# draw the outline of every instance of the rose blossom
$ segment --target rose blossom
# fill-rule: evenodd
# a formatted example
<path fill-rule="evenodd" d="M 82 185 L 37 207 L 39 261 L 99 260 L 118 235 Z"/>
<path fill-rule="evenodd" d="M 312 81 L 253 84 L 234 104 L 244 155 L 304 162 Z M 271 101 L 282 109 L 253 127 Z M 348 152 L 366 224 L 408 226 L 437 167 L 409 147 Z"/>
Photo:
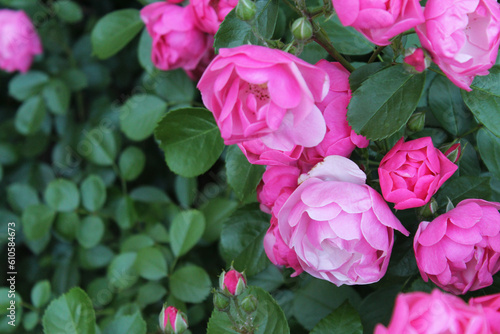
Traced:
<path fill-rule="evenodd" d="M 158 69 L 166 70 L 170 70 L 178 68 L 182 68 L 187 71 L 195 70 L 200 62 L 208 51 L 213 41 L 213 37 L 206 34 L 196 28 L 194 15 L 192 8 L 179 6 L 165 2 L 156 2 L 144 7 L 141 11 L 141 17 L 145 24 L 147 29 L 153 40 L 152 51 L 152 61 Z"/>
<path fill-rule="evenodd" d="M 216 1 L 210 0 L 191 0 L 189 4 L 193 7 L 196 18 L 197 18 L 196 23 L 200 30 L 215 35 L 221 23 L 229 12 L 238 5 L 238 0 L 220 0 Z"/>
<path fill-rule="evenodd" d="M 261 139 L 253 139 L 255 140 L 245 141 L 238 144 L 239 147 L 251 164 L 268 165 L 292 165 L 299 159 L 304 149 L 302 146 L 295 145 L 292 149 L 287 151 L 271 149 L 264 144 Z"/>
<path fill-rule="evenodd" d="M 181 312 L 176 308 L 172 306 L 168 306 L 164 305 L 160 313 L 159 318 L 159 322 L 161 330 L 165 333 L 170 333 L 181 334 L 185 332 L 188 326 L 185 314 Z"/>
<path fill-rule="evenodd" d="M 299 168 L 292 166 L 268 166 L 263 174 L 262 179 L 257 188 L 257 199 L 261 204 L 260 206 L 261 210 L 267 213 L 272 213 L 274 205 L 283 192 L 287 192 L 287 196 L 297 188 L 300 172 Z"/>
<path fill-rule="evenodd" d="M 246 280 L 243 274 L 233 269 L 232 269 L 227 272 L 223 272 L 219 280 L 219 286 L 222 291 L 226 291 L 231 295 L 236 296 L 240 294 L 244 291 L 247 286 Z"/>
<path fill-rule="evenodd" d="M 327 93 L 329 83 L 327 74 L 321 69 L 307 63 L 292 55 L 282 51 L 254 45 L 244 45 L 229 49 L 220 49 L 219 53 L 208 67 L 198 84 L 204 104 L 213 114 L 226 144 L 229 145 L 260 138 L 265 145 L 271 149 L 290 151 L 296 145 L 308 147 L 315 146 L 323 139 L 326 129 L 325 121 L 315 102 L 321 102 Z"/>
<path fill-rule="evenodd" d="M 422 221 L 415 236 L 414 243 L 415 255 L 420 272 L 425 282 L 429 278 L 437 285 L 450 292 L 457 294 L 461 294 L 486 287 L 493 283 L 492 275 L 500 270 L 500 212 L 500 203 L 492 202 L 476 199 L 468 199 L 459 203 L 457 207 L 439 216 L 431 222 Z"/>
<path fill-rule="evenodd" d="M 420 292 L 403 293 L 399 294 L 396 300 L 391 321 L 387 328 L 380 324 L 376 326 L 374 334 L 411 334 L 415 333 L 428 334 L 464 333 L 471 334 L 487 334 L 492 333 L 486 320 L 485 314 L 481 308 L 473 307 L 469 306 L 461 299 L 455 296 L 444 293 L 437 289 L 434 289 L 431 294 Z"/>
<path fill-rule="evenodd" d="M 341 156 L 329 156 L 310 171 L 299 178 L 300 185 L 289 197 L 277 214 L 279 232 L 285 242 L 296 254 L 301 267 L 312 276 L 330 281 L 339 286 L 343 284 L 369 284 L 377 281 L 385 274 L 394 242 L 394 228 L 407 235 L 408 233 L 379 194 L 365 183 L 366 176 L 353 161 Z"/>
<path fill-rule="evenodd" d="M 385 155 L 380 164 L 378 171 L 382 193 L 385 200 L 396 204 L 394 208 L 399 210 L 423 206 L 428 202 L 446 180 L 455 172 L 458 167 L 445 157 L 443 153 L 434 147 L 430 136 L 405 142 L 402 137 L 389 152 Z"/>
<path fill-rule="evenodd" d="M 351 92 L 349 84 L 349 73 L 339 62 L 329 62 L 325 60 L 321 60 L 315 65 L 327 72 L 330 80 L 330 86 L 328 94 L 323 101 L 316 104 L 323 113 L 327 127 L 326 135 L 322 141 L 317 146 L 305 149 L 301 160 L 312 166 L 321 161 L 326 157 L 330 155 L 340 155 L 348 158 L 356 147 L 364 148 L 368 146 L 369 142 L 365 137 L 355 133 L 349 125 L 347 121 L 347 107 L 351 98 Z"/>
<path fill-rule="evenodd" d="M 30 67 L 34 56 L 42 53 L 42 48 L 40 39 L 30 19 L 24 11 L 19 11 L 4 9 L 0 9 L 0 68 L 8 72 L 12 72 L 18 70 L 25 73 Z"/>
<path fill-rule="evenodd" d="M 399 34 L 416 26 L 424 21 L 423 11 L 418 0 L 351 0 L 347 1 L 343 0 L 332 0 L 334 8 L 341 22 L 345 26 L 351 26 L 363 34 L 369 40 L 375 44 L 380 45 L 390 45 L 389 39 Z"/>
<path fill-rule="evenodd" d="M 465 0 L 461 1 L 451 0 L 428 0 L 424 12 L 425 22 L 415 28 L 422 45 L 431 55 L 434 61 L 454 84 L 463 89 L 470 91 L 470 85 L 476 75 L 487 75 L 489 70 L 495 63 L 500 42 L 500 5 L 494 0 Z"/>
<path fill-rule="evenodd" d="M 500 293 L 496 293 L 498 294 L 484 296 L 470 299 L 469 304 L 473 307 L 481 307 L 484 311 L 486 315 L 487 320 L 490 326 L 493 333 L 500 333 Z"/>

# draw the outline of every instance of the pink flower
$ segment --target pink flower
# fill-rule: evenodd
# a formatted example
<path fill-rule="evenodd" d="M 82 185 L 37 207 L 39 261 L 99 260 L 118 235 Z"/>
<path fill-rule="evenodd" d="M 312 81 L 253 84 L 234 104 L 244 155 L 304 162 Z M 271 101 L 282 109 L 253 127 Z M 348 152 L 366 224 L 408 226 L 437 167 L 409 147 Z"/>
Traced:
<path fill-rule="evenodd" d="M 459 203 L 457 207 L 439 216 L 431 222 L 422 221 L 415 236 L 414 243 L 415 255 L 420 272 L 425 282 L 429 278 L 437 285 L 446 290 L 455 294 L 464 294 L 468 291 L 472 291 L 486 287 L 493 283 L 492 275 L 500 271 L 500 212 L 500 203 L 492 202 L 476 199 L 468 199 Z"/>
<path fill-rule="evenodd" d="M 321 102 L 327 93 L 329 83 L 327 74 L 321 69 L 307 63 L 292 55 L 282 51 L 254 45 L 244 45 L 231 49 L 220 49 L 219 53 L 208 67 L 198 84 L 204 104 L 213 114 L 226 144 L 229 145 L 260 138 L 268 148 L 284 151 L 290 151 L 297 145 L 308 147 L 316 146 L 323 139 L 326 130 L 325 121 L 315 102 Z"/>
<path fill-rule="evenodd" d="M 403 294 L 399 294 L 396 300 L 391 321 L 387 328 L 380 324 L 375 329 L 374 334 L 418 334 L 444 334 L 448 333 L 487 334 L 492 333 L 486 320 L 484 312 L 479 308 L 469 306 L 461 299 L 453 295 L 447 294 L 435 289 L 431 294 L 420 292 L 415 292 Z"/>
<path fill-rule="evenodd" d="M 422 48 L 408 48 L 410 49 L 406 50 L 405 55 L 404 62 L 409 65 L 417 72 L 422 72 L 430 66 L 431 62 L 430 58 L 429 57 Z"/>
<path fill-rule="evenodd" d="M 494 0 L 429 0 L 426 4 L 424 13 L 425 19 L 424 23 L 416 27 L 416 31 L 423 47 L 430 53 L 434 61 L 454 84 L 463 89 L 470 91 L 470 85 L 476 75 L 487 75 L 489 70 L 495 63 L 500 41 L 500 5 Z"/>
<path fill-rule="evenodd" d="M 312 276 L 327 280 L 339 286 L 343 284 L 369 284 L 377 281 L 385 274 L 394 242 L 394 228 L 407 235 L 408 233 L 391 211 L 380 195 L 374 190 L 365 184 L 366 176 L 353 161 L 341 156 L 330 156 L 316 166 L 307 174 L 303 174 L 299 179 L 300 185 L 289 197 L 277 214 L 279 232 L 285 244 L 296 253 L 300 266 Z"/>
<path fill-rule="evenodd" d="M 264 144 L 261 139 L 254 139 L 237 144 L 241 150 L 245 155 L 250 163 L 262 165 L 290 165 L 295 163 L 300 157 L 304 149 L 302 146 L 295 145 L 290 151 L 286 151 L 271 149 Z"/>
<path fill-rule="evenodd" d="M 18 70 L 25 73 L 31 66 L 34 56 L 42 53 L 42 48 L 40 39 L 29 17 L 22 11 L 17 11 L 5 9 L 0 9 L 0 68 L 8 72 L 12 72 Z"/>
<path fill-rule="evenodd" d="M 389 152 L 385 155 L 380 164 L 378 171 L 382 193 L 385 200 L 396 204 L 394 208 L 399 210 L 423 206 L 428 202 L 446 180 L 455 172 L 458 167 L 445 157 L 444 154 L 434 147 L 430 136 L 406 142 L 401 138 Z"/>
<path fill-rule="evenodd" d="M 164 305 L 161 312 L 159 316 L 159 321 L 160 327 L 163 332 L 169 333 L 180 334 L 185 332 L 188 326 L 187 321 L 185 314 L 181 312 L 176 308 L 172 306 L 168 306 Z"/>
<path fill-rule="evenodd" d="M 215 1 L 211 0 L 191 0 L 190 4 L 193 8 L 197 19 L 196 23 L 200 30 L 215 35 L 221 23 L 229 12 L 238 5 L 238 0 L 219 0 Z"/>
<path fill-rule="evenodd" d="M 170 70 L 178 68 L 182 68 L 187 71 L 195 70 L 200 62 L 205 56 L 211 46 L 214 38 L 206 34 L 196 28 L 194 14 L 191 7 L 182 7 L 164 2 L 156 2 L 144 7 L 141 11 L 141 17 L 145 24 L 147 29 L 153 40 L 152 53 L 152 60 L 156 67 L 163 70 Z"/>
<path fill-rule="evenodd" d="M 349 125 L 347 121 L 347 107 L 351 98 L 351 92 L 349 84 L 349 73 L 340 63 L 334 62 L 329 62 L 325 60 L 321 60 L 315 65 L 327 72 L 330 80 L 330 86 L 328 94 L 323 101 L 316 104 L 323 113 L 327 128 L 326 134 L 323 140 L 317 146 L 305 149 L 301 160 L 311 165 L 315 165 L 329 155 L 340 155 L 348 158 L 356 147 L 364 148 L 369 145 L 369 141 L 364 137 L 355 133 Z"/>
<path fill-rule="evenodd" d="M 493 333 L 500 333 L 500 293 L 496 293 L 498 294 L 484 296 L 470 299 L 469 304 L 473 307 L 481 307 L 484 311 L 486 315 L 487 320 L 490 326 Z"/>
<path fill-rule="evenodd" d="M 363 34 L 369 40 L 375 44 L 380 45 L 390 45 L 389 39 L 424 22 L 424 18 L 422 9 L 418 0 L 352 0 L 348 1 L 342 0 L 332 0 L 334 8 L 341 22 L 345 26 L 351 26 Z"/>
<path fill-rule="evenodd" d="M 223 272 L 220 278 L 220 289 L 223 291 L 227 290 L 231 295 L 235 296 L 241 294 L 245 289 L 247 285 L 246 280 L 243 274 L 233 269 L 232 269 L 227 272 Z"/>
<path fill-rule="evenodd" d="M 300 171 L 296 166 L 268 166 L 262 177 L 262 180 L 257 188 L 257 198 L 260 203 L 261 210 L 267 213 L 274 211 L 273 207 L 278 199 L 282 196 L 288 197 L 291 192 L 297 188 Z"/>

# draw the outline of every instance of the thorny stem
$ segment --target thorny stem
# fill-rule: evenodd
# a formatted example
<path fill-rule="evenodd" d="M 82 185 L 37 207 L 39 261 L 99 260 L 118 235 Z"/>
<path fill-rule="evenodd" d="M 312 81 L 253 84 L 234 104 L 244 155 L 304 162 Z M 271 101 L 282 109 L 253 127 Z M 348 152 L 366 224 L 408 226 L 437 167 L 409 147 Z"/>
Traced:
<path fill-rule="evenodd" d="M 370 63 L 374 62 L 377 57 L 386 46 L 377 46 L 377 47 L 373 53 L 370 57 L 367 63 L 369 64 Z"/>

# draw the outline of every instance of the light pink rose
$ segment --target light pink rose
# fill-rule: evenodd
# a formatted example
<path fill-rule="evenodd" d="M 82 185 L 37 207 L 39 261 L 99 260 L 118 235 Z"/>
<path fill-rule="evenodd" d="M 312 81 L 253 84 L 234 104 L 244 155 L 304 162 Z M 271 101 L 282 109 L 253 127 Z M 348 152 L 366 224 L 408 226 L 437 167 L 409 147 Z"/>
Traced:
<path fill-rule="evenodd" d="M 405 142 L 402 137 L 389 152 L 385 155 L 380 164 L 378 171 L 382 193 L 385 200 L 396 204 L 395 209 L 399 210 L 423 206 L 430 201 L 431 197 L 435 194 L 441 185 L 455 172 L 458 167 L 445 157 L 443 153 L 433 146 L 431 137 L 425 137 Z"/>
<path fill-rule="evenodd" d="M 486 315 L 487 320 L 490 326 L 493 333 L 500 333 L 500 293 L 496 293 L 498 294 L 484 296 L 470 299 L 469 304 L 473 307 L 479 307 L 483 309 Z"/>
<path fill-rule="evenodd" d="M 262 165 L 292 165 L 299 159 L 304 149 L 302 146 L 295 145 L 290 151 L 284 151 L 271 149 L 264 144 L 261 139 L 253 139 L 255 140 L 246 141 L 238 144 L 239 147 L 245 155 L 250 163 Z"/>
<path fill-rule="evenodd" d="M 282 51 L 254 45 L 244 45 L 230 49 L 220 49 L 219 53 L 208 67 L 198 84 L 204 104 L 213 114 L 226 144 L 229 145 L 260 138 L 268 148 L 284 151 L 290 151 L 297 145 L 308 147 L 316 146 L 323 139 L 326 130 L 325 119 L 315 104 L 323 100 L 328 90 L 329 83 L 327 74 L 321 69 L 307 63 L 292 55 Z"/>
<path fill-rule="evenodd" d="M 306 163 L 313 166 L 329 155 L 340 155 L 348 158 L 356 147 L 364 148 L 369 145 L 369 141 L 363 136 L 356 134 L 349 125 L 347 121 L 347 107 L 351 98 L 351 92 L 349 84 L 349 73 L 340 63 L 334 62 L 329 62 L 325 60 L 321 60 L 315 65 L 327 72 L 330 80 L 330 86 L 328 94 L 323 101 L 316 104 L 323 113 L 327 128 L 326 134 L 323 140 L 317 146 L 305 149 L 301 160 Z"/>
<path fill-rule="evenodd" d="M 267 213 L 274 211 L 277 213 L 273 208 L 276 202 L 280 196 L 286 196 L 288 199 L 289 194 L 297 188 L 299 175 L 301 174 L 299 169 L 294 166 L 268 166 L 263 174 L 262 179 L 257 188 L 257 198 L 260 203 L 261 210 Z"/>
<path fill-rule="evenodd" d="M 200 30 L 215 35 L 221 23 L 229 12 L 238 5 L 238 0 L 219 0 L 215 1 L 211 0 L 191 0 L 189 5 L 192 5 L 197 19 L 196 23 Z"/>
<path fill-rule="evenodd" d="M 23 11 L 19 11 L 4 9 L 0 9 L 0 68 L 8 72 L 12 72 L 18 70 L 25 73 L 31 66 L 34 56 L 42 53 L 42 48 L 40 39 L 29 17 Z"/>
<path fill-rule="evenodd" d="M 434 289 L 431 294 L 420 292 L 414 292 L 403 294 L 399 294 L 396 300 L 391 321 L 387 328 L 380 324 L 376 326 L 374 334 L 446 334 L 450 333 L 461 334 L 488 334 L 492 333 L 488 324 L 484 313 L 481 308 L 473 307 L 469 306 L 461 299 L 455 296 L 444 293 L 437 289 Z"/>
<path fill-rule="evenodd" d="M 334 8 L 341 22 L 345 26 L 351 26 L 363 34 L 369 40 L 373 43 L 379 45 L 390 45 L 389 39 L 416 26 L 424 21 L 423 11 L 418 0 L 332 0 Z"/>
<path fill-rule="evenodd" d="M 470 85 L 476 75 L 487 75 L 489 70 L 495 63 L 500 42 L 500 5 L 494 0 L 428 0 L 424 9 L 425 22 L 415 28 L 422 45 L 431 55 L 434 61 L 455 85 L 470 92 Z"/>
<path fill-rule="evenodd" d="M 187 71 L 195 70 L 200 62 L 205 56 L 213 42 L 213 37 L 199 30 L 195 25 L 195 19 L 193 11 L 191 7 L 183 7 L 165 2 L 156 2 L 144 7 L 141 11 L 141 17 L 145 24 L 147 29 L 153 40 L 152 51 L 152 61 L 157 68 L 164 70 L 170 70 L 178 68 L 182 68 Z"/>
<path fill-rule="evenodd" d="M 500 203 L 492 202 L 476 199 L 468 199 L 459 203 L 457 207 L 439 216 L 431 222 L 422 222 L 417 231 L 414 241 L 414 249 L 418 267 L 425 282 L 429 278 L 437 285 L 447 291 L 457 294 L 464 294 L 468 291 L 473 291 L 489 286 L 494 282 L 492 276 L 500 270 L 500 212 Z"/>
<path fill-rule="evenodd" d="M 307 174 L 303 174 L 299 179 L 300 185 L 289 197 L 277 214 L 279 232 L 285 244 L 295 252 L 301 267 L 312 276 L 329 281 L 337 285 L 369 284 L 378 281 L 385 274 L 394 242 L 394 228 L 408 236 L 408 233 L 391 211 L 386 203 L 377 192 L 365 184 L 366 176 L 353 161 L 341 156 L 330 156 L 316 166 Z"/>

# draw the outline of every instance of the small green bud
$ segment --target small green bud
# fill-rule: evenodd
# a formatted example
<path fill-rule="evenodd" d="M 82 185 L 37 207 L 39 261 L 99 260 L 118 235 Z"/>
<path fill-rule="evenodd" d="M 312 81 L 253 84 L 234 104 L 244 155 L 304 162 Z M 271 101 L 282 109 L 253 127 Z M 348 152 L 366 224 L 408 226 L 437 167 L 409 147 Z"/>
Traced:
<path fill-rule="evenodd" d="M 438 208 L 438 204 L 434 197 L 432 198 L 431 199 L 429 203 L 428 203 L 423 207 L 422 208 L 420 212 L 422 216 L 428 218 L 433 217 L 435 213 L 436 213 Z"/>
<path fill-rule="evenodd" d="M 454 209 L 455 208 L 453 204 L 449 198 L 448 197 L 448 202 L 446 208 L 446 212 L 447 212 Z"/>
<path fill-rule="evenodd" d="M 294 21 L 291 28 L 293 34 L 296 39 L 301 41 L 310 39 L 312 37 L 313 33 L 313 29 L 311 24 L 306 18 L 302 17 Z"/>
<path fill-rule="evenodd" d="M 247 314 L 251 314 L 252 313 L 257 309 L 258 301 L 253 295 L 249 295 L 243 299 L 241 303 L 241 307 Z"/>
<path fill-rule="evenodd" d="M 214 291 L 213 302 L 216 309 L 223 312 L 227 311 L 230 304 L 230 302 L 229 298 L 222 293 L 217 291 L 215 293 Z"/>
<path fill-rule="evenodd" d="M 239 0 L 237 5 L 236 8 L 236 15 L 240 20 L 245 21 L 249 21 L 253 19 L 256 13 L 256 7 L 255 3 L 251 0 Z"/>
<path fill-rule="evenodd" d="M 425 113 L 421 112 L 415 112 L 410 118 L 407 124 L 407 128 L 411 131 L 414 132 L 418 132 L 422 130 L 424 128 L 425 124 Z"/>

